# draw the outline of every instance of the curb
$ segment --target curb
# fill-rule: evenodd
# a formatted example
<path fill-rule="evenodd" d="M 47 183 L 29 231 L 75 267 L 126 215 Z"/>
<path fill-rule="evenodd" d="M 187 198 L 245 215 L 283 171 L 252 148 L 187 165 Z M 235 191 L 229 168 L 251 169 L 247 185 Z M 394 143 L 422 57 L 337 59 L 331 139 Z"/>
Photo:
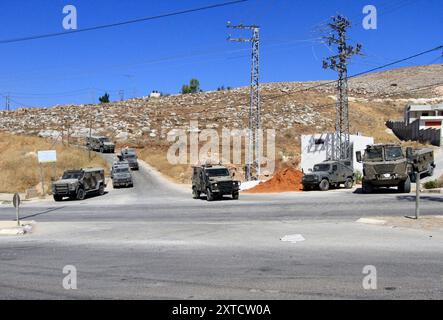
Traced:
<path fill-rule="evenodd" d="M 440 189 L 426 189 L 422 190 L 422 193 L 440 194 L 443 194 L 443 189 L 439 188 Z"/>
<path fill-rule="evenodd" d="M 384 220 L 375 219 L 371 218 L 361 218 L 356 221 L 358 223 L 370 224 L 375 225 L 385 225 L 386 223 L 386 221 Z"/>
<path fill-rule="evenodd" d="M 9 227 L 0 229 L 0 236 L 5 235 L 5 236 L 24 235 L 33 231 L 35 225 L 35 221 L 31 221 L 29 222 L 21 223 L 21 226 Z M 11 224 L 13 223 L 15 222 L 11 222 Z"/>

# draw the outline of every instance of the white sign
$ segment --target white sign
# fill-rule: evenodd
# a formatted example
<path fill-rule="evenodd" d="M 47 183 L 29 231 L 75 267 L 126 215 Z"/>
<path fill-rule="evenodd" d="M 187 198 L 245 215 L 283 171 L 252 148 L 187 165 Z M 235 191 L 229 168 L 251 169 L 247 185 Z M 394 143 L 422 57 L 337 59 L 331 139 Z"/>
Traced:
<path fill-rule="evenodd" d="M 56 150 L 49 150 L 47 151 L 38 151 L 38 162 L 41 163 L 51 163 L 56 162 Z"/>

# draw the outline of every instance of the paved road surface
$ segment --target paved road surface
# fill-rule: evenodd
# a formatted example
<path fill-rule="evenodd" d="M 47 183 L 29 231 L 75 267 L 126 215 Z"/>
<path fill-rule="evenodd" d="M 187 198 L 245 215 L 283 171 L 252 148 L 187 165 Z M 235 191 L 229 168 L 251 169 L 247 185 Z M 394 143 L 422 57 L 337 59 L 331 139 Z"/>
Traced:
<path fill-rule="evenodd" d="M 399 194 L 393 191 L 378 194 L 364 195 L 355 190 L 336 190 L 328 192 L 290 193 L 274 195 L 242 195 L 238 201 L 228 200 L 210 202 L 192 199 L 189 191 L 176 187 L 148 168 L 135 172 L 135 188 L 112 190 L 102 197 L 93 197 L 81 202 L 74 201 L 25 203 L 21 214 L 27 220 L 35 220 L 39 223 L 34 234 L 18 238 L 0 237 L 0 298 L 55 299 L 71 298 L 200 299 L 232 299 L 249 298 L 256 299 L 395 298 L 443 298 L 443 235 L 441 231 L 416 230 L 359 224 L 354 221 L 361 217 L 390 215 L 401 216 L 413 214 L 414 203 L 412 195 Z M 422 203 L 422 214 L 443 214 L 443 195 L 424 196 Z M 75 265 L 78 273 L 78 290 L 65 290 L 62 286 L 64 265 Z M 362 285 L 364 265 L 374 265 L 377 269 L 377 290 L 364 290 Z M 12 219 L 15 213 L 10 206 L 0 204 L 0 220 Z M 290 234 L 301 234 L 307 240 L 297 243 L 283 242 L 279 239 Z"/>

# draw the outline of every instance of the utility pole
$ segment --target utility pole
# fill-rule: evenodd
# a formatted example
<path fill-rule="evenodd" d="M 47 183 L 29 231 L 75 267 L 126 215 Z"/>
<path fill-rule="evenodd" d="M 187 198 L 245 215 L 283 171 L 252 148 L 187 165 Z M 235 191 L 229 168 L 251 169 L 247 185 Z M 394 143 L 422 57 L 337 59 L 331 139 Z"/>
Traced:
<path fill-rule="evenodd" d="M 8 93 L 5 98 L 6 100 L 6 110 L 9 111 L 10 111 L 10 97 Z"/>
<path fill-rule="evenodd" d="M 124 99 L 124 90 L 119 90 L 120 101 L 123 101 Z"/>
<path fill-rule="evenodd" d="M 246 168 L 245 177 L 248 182 L 254 179 L 259 179 L 261 172 L 261 113 L 260 98 L 259 75 L 259 54 L 260 32 L 260 27 L 255 25 L 232 25 L 229 21 L 226 28 L 251 30 L 253 35 L 249 38 L 234 38 L 228 37 L 228 41 L 237 42 L 248 42 L 252 44 L 251 82 L 250 85 L 250 100 L 248 126 L 248 152 L 246 162 Z M 255 173 L 251 172 L 255 164 Z M 254 150 L 255 152 L 255 162 L 254 159 Z"/>
<path fill-rule="evenodd" d="M 337 55 L 326 58 L 323 62 L 323 69 L 332 69 L 338 73 L 336 112 L 336 133 L 333 141 L 334 147 L 333 146 L 332 156 L 334 160 L 347 160 L 352 158 L 350 142 L 350 130 L 349 119 L 348 96 L 347 67 L 348 60 L 354 55 L 361 53 L 361 45 L 357 44 L 355 48 L 351 45 L 347 45 L 346 33 L 351 24 L 348 19 L 340 15 L 332 17 L 332 22 L 328 24 L 331 31 L 324 39 L 329 46 L 335 45 L 338 51 Z"/>

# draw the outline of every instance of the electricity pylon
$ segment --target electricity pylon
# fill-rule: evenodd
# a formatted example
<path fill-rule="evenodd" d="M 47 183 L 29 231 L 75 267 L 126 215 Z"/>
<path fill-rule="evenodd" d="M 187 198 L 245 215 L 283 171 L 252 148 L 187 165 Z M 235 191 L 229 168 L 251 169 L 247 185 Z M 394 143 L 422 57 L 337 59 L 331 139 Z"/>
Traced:
<path fill-rule="evenodd" d="M 255 25 L 232 25 L 229 21 L 226 27 L 234 29 L 244 29 L 252 31 L 252 36 L 249 38 L 236 38 L 228 37 L 228 41 L 239 42 L 248 42 L 252 44 L 251 82 L 250 85 L 250 100 L 248 124 L 248 150 L 246 162 L 246 168 L 245 177 L 247 181 L 260 178 L 261 172 L 261 148 L 262 144 L 261 139 L 261 112 L 260 99 L 259 76 L 259 57 L 260 27 Z M 254 159 L 254 150 L 255 152 L 255 162 Z M 255 171 L 253 172 L 254 167 Z"/>
<path fill-rule="evenodd" d="M 326 58 L 323 62 L 323 68 L 328 69 L 332 69 L 338 73 L 336 112 L 336 136 L 333 141 L 334 145 L 332 152 L 332 156 L 334 160 L 344 160 L 351 159 L 350 140 L 349 110 L 348 105 L 348 94 L 347 67 L 348 61 L 353 55 L 360 54 L 361 50 L 361 45 L 357 44 L 355 48 L 347 43 L 346 33 L 350 25 L 349 20 L 341 15 L 338 15 L 332 18 L 332 22 L 327 24 L 332 31 L 324 39 L 329 46 L 335 45 L 338 51 L 337 55 Z"/>

